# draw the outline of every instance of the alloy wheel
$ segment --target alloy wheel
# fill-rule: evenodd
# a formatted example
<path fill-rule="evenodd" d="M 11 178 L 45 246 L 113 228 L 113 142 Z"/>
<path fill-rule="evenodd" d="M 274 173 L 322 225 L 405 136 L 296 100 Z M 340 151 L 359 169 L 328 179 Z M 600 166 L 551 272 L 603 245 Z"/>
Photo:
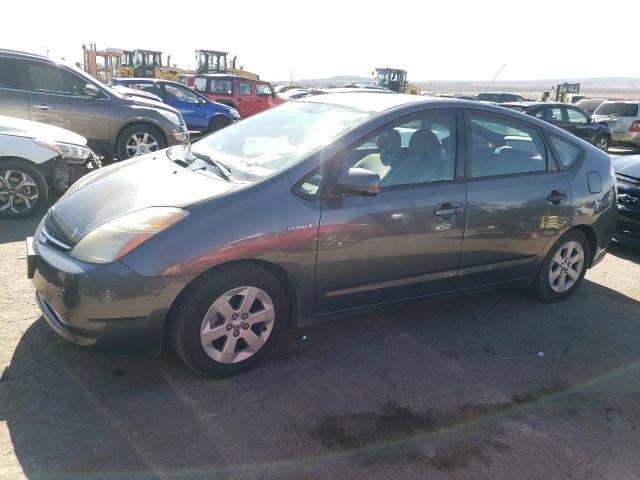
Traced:
<path fill-rule="evenodd" d="M 598 140 L 595 145 L 596 147 L 597 148 L 603 151 L 607 151 L 608 149 L 608 140 L 605 138 L 603 137 L 599 139 Z"/>
<path fill-rule="evenodd" d="M 274 324 L 275 314 L 272 300 L 266 292 L 256 287 L 243 286 L 229 290 L 214 301 L 209 308 L 203 319 L 200 330 L 200 338 L 203 349 L 209 357 L 218 362 L 227 364 L 241 362 L 248 359 L 260 350 L 270 336 Z"/>
<path fill-rule="evenodd" d="M 38 188 L 33 178 L 24 172 L 17 170 L 0 170 L 0 212 L 19 214 L 26 212 L 34 208 L 38 198 Z"/>
<path fill-rule="evenodd" d="M 160 148 L 156 139 L 152 134 L 144 132 L 139 132 L 130 136 L 126 143 L 126 152 L 129 158 L 155 151 L 156 151 Z"/>
<path fill-rule="evenodd" d="M 584 250 L 581 244 L 576 241 L 569 241 L 560 247 L 552 259 L 549 272 L 549 280 L 551 288 L 558 293 L 564 293 L 571 289 L 579 279 L 585 265 Z"/>

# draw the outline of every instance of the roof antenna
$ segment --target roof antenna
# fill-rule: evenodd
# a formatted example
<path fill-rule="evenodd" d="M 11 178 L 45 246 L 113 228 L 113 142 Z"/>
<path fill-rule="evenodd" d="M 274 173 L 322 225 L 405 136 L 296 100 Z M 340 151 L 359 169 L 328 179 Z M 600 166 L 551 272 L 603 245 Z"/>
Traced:
<path fill-rule="evenodd" d="M 495 75 L 491 81 L 486 87 L 482 93 L 477 97 L 476 102 L 479 102 L 481 97 L 486 93 L 491 86 L 492 86 L 496 79 L 506 66 L 506 64 L 503 64 L 502 66 Z"/>

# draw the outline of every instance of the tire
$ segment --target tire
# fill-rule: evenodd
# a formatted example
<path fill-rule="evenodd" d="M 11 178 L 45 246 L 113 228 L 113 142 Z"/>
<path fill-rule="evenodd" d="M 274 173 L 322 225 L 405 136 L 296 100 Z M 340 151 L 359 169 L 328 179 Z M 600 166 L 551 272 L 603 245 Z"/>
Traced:
<path fill-rule="evenodd" d="M 22 219 L 41 211 L 47 204 L 49 196 L 49 191 L 47 183 L 43 175 L 32 165 L 27 160 L 13 159 L 0 160 L 0 219 Z"/>
<path fill-rule="evenodd" d="M 172 310 L 170 321 L 170 335 L 172 344 L 179 357 L 194 371 L 205 375 L 218 377 L 232 375 L 248 369 L 257 362 L 276 344 L 286 327 L 288 315 L 288 304 L 285 292 L 278 279 L 268 271 L 256 265 L 246 264 L 233 266 L 206 274 L 184 292 Z"/>
<path fill-rule="evenodd" d="M 167 146 L 164 136 L 158 128 L 152 125 L 143 123 L 139 123 L 127 127 L 121 131 L 118 137 L 117 148 L 118 159 L 122 160 L 130 158 L 150 152 L 160 150 Z M 134 143 L 136 138 L 139 143 Z"/>
<path fill-rule="evenodd" d="M 229 120 L 223 117 L 217 116 L 213 118 L 212 118 L 209 124 L 208 132 L 210 133 L 225 127 L 230 124 Z"/>
<path fill-rule="evenodd" d="M 599 149 L 603 151 L 607 152 L 610 145 L 610 139 L 605 135 L 599 135 L 594 141 L 594 146 Z"/>
<path fill-rule="evenodd" d="M 584 234 L 577 230 L 572 230 L 561 237 L 550 250 L 541 267 L 533 286 L 534 293 L 542 302 L 554 302 L 564 300 L 576 291 L 583 279 L 586 272 L 590 257 L 590 245 Z M 581 259 L 571 260 L 577 256 L 581 256 Z"/>

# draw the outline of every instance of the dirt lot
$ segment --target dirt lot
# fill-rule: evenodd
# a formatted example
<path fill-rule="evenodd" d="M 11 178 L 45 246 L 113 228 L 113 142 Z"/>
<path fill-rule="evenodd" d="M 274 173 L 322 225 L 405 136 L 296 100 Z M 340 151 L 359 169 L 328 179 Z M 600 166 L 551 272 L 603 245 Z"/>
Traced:
<path fill-rule="evenodd" d="M 82 352 L 58 338 L 40 317 L 25 270 L 23 238 L 34 230 L 35 221 L 0 223 L 0 321 L 3 331 L 0 342 L 0 478 L 95 479 L 228 479 L 444 478 L 451 479 L 640 479 L 640 251 L 617 248 L 590 273 L 578 293 L 563 304 L 543 305 L 517 290 L 418 303 L 323 324 L 300 331 L 259 368 L 234 378 L 210 381 L 193 375 L 172 358 L 98 355 Z"/>

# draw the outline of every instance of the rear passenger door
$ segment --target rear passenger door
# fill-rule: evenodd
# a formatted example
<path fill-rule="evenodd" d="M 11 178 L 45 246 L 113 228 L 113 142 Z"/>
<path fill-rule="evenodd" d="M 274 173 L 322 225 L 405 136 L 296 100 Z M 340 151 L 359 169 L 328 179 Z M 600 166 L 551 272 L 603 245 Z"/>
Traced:
<path fill-rule="evenodd" d="M 23 62 L 14 58 L 4 57 L 0 57 L 0 114 L 29 120 L 28 94 L 23 73 Z"/>
<path fill-rule="evenodd" d="M 467 193 L 467 210 L 464 241 L 461 261 L 460 284 L 462 288 L 528 278 L 535 271 L 537 258 L 563 227 L 568 217 L 570 205 L 570 191 L 568 181 L 558 169 L 539 129 L 494 113 L 469 109 L 465 114 L 467 152 L 466 161 Z"/>
<path fill-rule="evenodd" d="M 257 112 L 256 107 L 254 104 L 254 95 L 252 89 L 252 83 L 248 81 L 241 81 L 235 80 L 235 100 L 241 117 L 247 117 Z"/>

